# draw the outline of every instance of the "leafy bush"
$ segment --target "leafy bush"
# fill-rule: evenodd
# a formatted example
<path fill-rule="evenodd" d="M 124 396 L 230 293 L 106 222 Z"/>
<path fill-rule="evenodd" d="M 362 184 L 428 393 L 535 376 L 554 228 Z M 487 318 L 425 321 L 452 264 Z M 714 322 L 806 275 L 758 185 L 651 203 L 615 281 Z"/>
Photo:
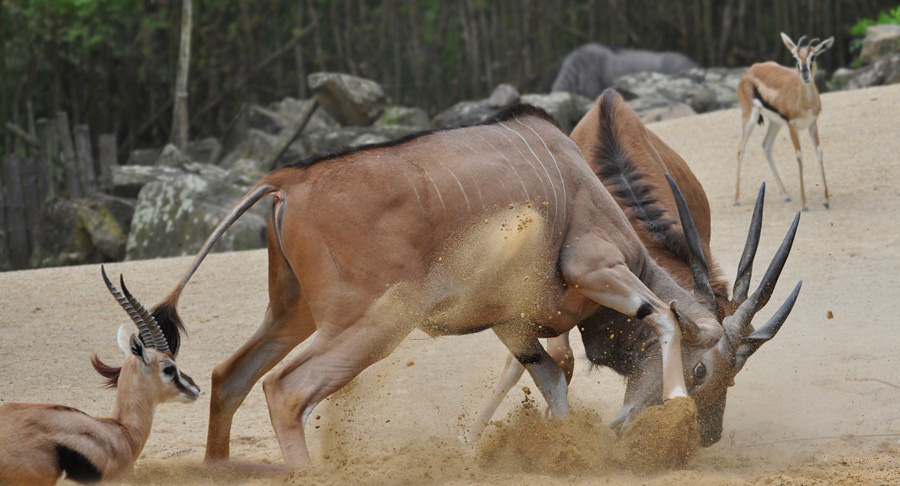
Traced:
<path fill-rule="evenodd" d="M 866 34 L 867 29 L 872 26 L 889 24 L 900 25 L 900 4 L 897 7 L 881 12 L 876 19 L 864 18 L 858 20 L 850 29 L 850 33 L 857 38 L 852 40 L 850 44 L 851 52 L 857 52 L 861 49 L 863 40 Z"/>

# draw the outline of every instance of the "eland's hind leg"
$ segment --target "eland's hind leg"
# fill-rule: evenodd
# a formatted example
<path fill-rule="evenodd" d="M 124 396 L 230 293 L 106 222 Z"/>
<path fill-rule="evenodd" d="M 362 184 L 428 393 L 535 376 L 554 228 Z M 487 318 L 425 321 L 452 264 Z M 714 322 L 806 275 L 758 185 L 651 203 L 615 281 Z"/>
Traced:
<path fill-rule="evenodd" d="M 319 332 L 297 358 L 266 377 L 263 383 L 271 421 L 282 452 L 285 465 L 294 468 L 307 465 L 310 459 L 304 429 L 308 417 L 320 402 L 343 387 L 369 366 L 387 356 L 413 328 L 397 326 L 381 327 L 367 317 L 363 317 L 366 322 L 355 322 L 350 325 L 338 326 L 321 322 Z"/>
<path fill-rule="evenodd" d="M 257 381 L 294 348 L 310 336 L 316 329 L 307 304 L 301 297 L 299 283 L 275 247 L 270 244 L 269 273 L 269 305 L 262 324 L 249 340 L 225 361 L 214 368 L 212 378 L 209 425 L 205 460 L 209 462 L 227 460 L 230 454 L 230 433 L 234 414 Z"/>
<path fill-rule="evenodd" d="M 581 236 L 579 243 L 572 242 L 572 250 L 565 253 L 562 263 L 563 276 L 569 284 L 586 297 L 601 305 L 631 317 L 635 317 L 647 323 L 658 337 L 662 354 L 663 378 L 663 400 L 687 396 L 682 364 L 681 345 L 681 331 L 669 306 L 660 300 L 625 264 L 624 259 L 617 249 L 597 236 Z"/>

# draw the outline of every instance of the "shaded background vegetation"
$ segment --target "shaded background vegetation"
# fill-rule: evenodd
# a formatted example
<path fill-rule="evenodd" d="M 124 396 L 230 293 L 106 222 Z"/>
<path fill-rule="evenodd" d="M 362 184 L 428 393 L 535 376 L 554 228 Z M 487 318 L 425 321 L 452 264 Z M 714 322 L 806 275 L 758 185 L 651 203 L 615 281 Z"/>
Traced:
<path fill-rule="evenodd" d="M 220 133 L 245 102 L 263 103 L 289 96 L 306 97 L 306 74 L 324 70 L 346 72 L 380 81 L 394 104 L 420 106 L 434 113 L 460 100 L 485 97 L 498 82 L 510 82 L 524 92 L 544 90 L 555 66 L 568 51 L 584 42 L 599 41 L 613 46 L 682 51 L 702 65 L 738 66 L 769 58 L 787 62 L 788 54 L 776 36 L 781 31 L 798 36 L 836 37 L 836 48 L 819 62 L 828 70 L 850 63 L 850 27 L 861 17 L 872 17 L 897 2 L 878 0 L 676 0 L 503 0 L 411 1 L 389 0 L 194 0 L 194 26 L 190 86 L 191 138 Z M 89 124 L 96 133 L 116 132 L 121 154 L 139 146 L 160 145 L 168 139 L 179 38 L 180 0 L 0 0 L 0 127 L 9 120 L 26 129 L 32 120 L 65 109 L 74 123 Z M 5 132 L 0 153 L 11 150 L 12 136 Z"/>

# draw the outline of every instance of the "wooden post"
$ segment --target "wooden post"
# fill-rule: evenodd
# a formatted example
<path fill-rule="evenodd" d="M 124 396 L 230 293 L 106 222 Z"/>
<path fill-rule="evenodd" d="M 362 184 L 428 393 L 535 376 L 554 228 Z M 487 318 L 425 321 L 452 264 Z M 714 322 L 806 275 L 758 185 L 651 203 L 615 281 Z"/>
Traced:
<path fill-rule="evenodd" d="M 0 177 L 0 271 L 10 270 L 10 260 L 9 255 L 8 232 L 6 223 L 5 208 L 5 191 L 3 190 L 2 177 Z M 2 164 L 2 159 L 0 159 L 0 164 Z"/>
<path fill-rule="evenodd" d="M 181 32 L 175 89 L 172 129 L 170 138 L 173 144 L 181 151 L 186 151 L 189 139 L 188 92 L 188 84 L 191 48 L 192 18 L 192 0 L 182 0 Z"/>
<path fill-rule="evenodd" d="M 40 209 L 43 201 L 40 197 L 38 185 L 37 168 L 38 156 L 33 156 L 23 160 L 20 168 L 21 186 L 24 198 L 25 214 L 30 245 L 29 248 L 33 249 L 35 245 L 35 230 L 37 226 L 40 215 Z"/>
<path fill-rule="evenodd" d="M 65 174 L 65 186 L 68 197 L 74 199 L 79 199 L 83 197 L 83 193 L 77 168 L 76 154 L 70 131 L 67 112 L 58 112 L 56 121 L 60 150 L 60 156 L 61 164 Z"/>
<path fill-rule="evenodd" d="M 39 159 L 39 169 L 38 173 L 39 181 L 39 187 L 43 187 L 42 197 L 42 201 L 53 197 L 58 194 L 58 186 L 56 182 L 57 167 L 59 166 L 59 148 L 56 124 L 54 120 L 41 119 L 36 121 L 38 139 L 41 147 L 39 151 L 41 155 Z"/>
<path fill-rule="evenodd" d="M 46 154 L 40 153 L 34 159 L 35 174 L 36 178 L 37 195 L 40 207 L 47 200 L 53 197 L 55 193 L 55 189 L 52 183 L 52 176 L 50 160 Z"/>
<path fill-rule="evenodd" d="M 29 246 L 29 234 L 25 214 L 25 204 L 20 175 L 19 158 L 17 154 L 10 154 L 3 158 L 3 182 L 6 199 L 7 235 L 10 257 L 14 269 L 21 269 L 27 267 L 30 255 Z"/>
<path fill-rule="evenodd" d="M 94 192 L 96 188 L 96 173 L 92 153 L 92 148 L 90 134 L 90 128 L 86 125 L 75 125 L 74 130 L 75 146 L 81 178 L 81 186 L 86 196 Z"/>
<path fill-rule="evenodd" d="M 99 154 L 100 170 L 99 187 L 104 191 L 108 192 L 112 184 L 112 167 L 117 165 L 117 149 L 116 138 L 114 134 L 103 134 L 99 136 Z"/>

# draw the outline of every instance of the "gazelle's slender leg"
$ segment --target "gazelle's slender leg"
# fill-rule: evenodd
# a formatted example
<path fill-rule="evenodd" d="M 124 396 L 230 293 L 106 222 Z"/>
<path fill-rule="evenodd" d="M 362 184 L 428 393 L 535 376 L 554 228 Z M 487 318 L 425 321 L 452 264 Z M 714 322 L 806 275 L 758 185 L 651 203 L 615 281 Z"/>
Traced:
<path fill-rule="evenodd" d="M 797 131 L 795 127 L 792 124 L 788 123 L 789 130 L 791 139 L 794 146 L 798 164 L 801 196 L 802 210 L 808 211 L 805 194 L 803 175 L 803 160 L 800 143 Z"/>
<path fill-rule="evenodd" d="M 510 353 L 507 357 L 502 374 L 493 391 L 489 401 L 480 412 L 475 422 L 470 429 L 467 435 L 467 439 L 470 444 L 477 442 L 484 430 L 503 400 L 512 388 L 521 378 L 525 370 L 525 366 Z"/>
<path fill-rule="evenodd" d="M 744 124 L 742 134 L 737 160 L 736 184 L 734 205 L 739 205 L 740 189 L 740 175 L 742 162 L 745 154 L 746 145 L 755 125 L 759 119 L 760 107 L 754 103 L 754 104 L 749 117 L 744 120 Z"/>
<path fill-rule="evenodd" d="M 830 198 L 825 173 L 823 158 L 823 152 L 820 144 L 817 126 L 817 122 L 814 122 L 809 128 L 809 135 L 814 144 L 819 165 L 822 182 L 824 189 L 824 194 L 825 200 L 824 205 L 826 208 L 830 208 Z"/>
<path fill-rule="evenodd" d="M 540 344 L 538 338 L 531 336 L 524 332 L 518 323 L 510 323 L 496 326 L 492 328 L 496 334 L 504 344 L 529 373 L 548 404 L 554 416 L 561 417 L 567 414 L 569 409 L 567 398 L 567 385 L 565 375 L 559 365 L 545 350 Z"/>
<path fill-rule="evenodd" d="M 787 192 L 778 172 L 772 153 L 773 146 L 781 127 L 780 123 L 770 121 L 763 143 L 763 148 L 778 188 L 779 194 L 783 197 L 784 201 L 791 201 L 791 197 Z"/>
<path fill-rule="evenodd" d="M 579 243 L 572 242 L 572 251 L 565 253 L 562 265 L 563 275 L 567 282 L 585 296 L 601 305 L 626 315 L 640 319 L 647 323 L 657 336 L 660 344 L 663 372 L 663 400 L 687 396 L 681 351 L 681 331 L 669 306 L 661 301 L 623 262 L 624 258 L 600 238 L 595 236 L 582 236 Z"/>

